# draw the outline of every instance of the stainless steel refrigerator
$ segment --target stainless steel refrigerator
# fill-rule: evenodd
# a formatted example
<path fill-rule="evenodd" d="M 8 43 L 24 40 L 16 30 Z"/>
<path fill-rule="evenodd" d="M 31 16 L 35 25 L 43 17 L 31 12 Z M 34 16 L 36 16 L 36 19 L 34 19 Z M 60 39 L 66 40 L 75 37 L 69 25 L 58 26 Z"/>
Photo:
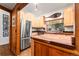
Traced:
<path fill-rule="evenodd" d="M 24 23 L 22 20 L 21 25 L 21 50 L 23 50 L 29 47 L 30 47 L 31 35 L 31 21 L 26 20 Z"/>

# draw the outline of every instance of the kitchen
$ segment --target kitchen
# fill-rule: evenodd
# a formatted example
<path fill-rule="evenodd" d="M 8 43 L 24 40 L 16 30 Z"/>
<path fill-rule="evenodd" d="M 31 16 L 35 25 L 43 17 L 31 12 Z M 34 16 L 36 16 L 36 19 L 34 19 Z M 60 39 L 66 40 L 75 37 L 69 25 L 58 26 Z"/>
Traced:
<path fill-rule="evenodd" d="M 21 46 L 25 46 L 24 49 L 32 48 L 31 49 L 31 55 L 36 56 L 68 56 L 79 55 L 79 53 L 74 49 L 76 49 L 75 42 L 75 4 L 71 3 L 70 4 L 66 3 L 40 3 L 36 4 L 30 3 L 26 6 L 19 12 L 20 14 L 21 23 L 23 22 L 21 29 L 21 36 L 25 36 L 24 38 L 28 38 L 27 37 L 26 35 L 28 35 L 28 34 L 24 34 L 24 33 L 29 32 L 29 36 L 30 37 L 28 41 L 30 43 L 26 44 L 30 46 L 26 47 L 25 44 L 27 43 L 23 43 L 21 40 Z M 29 27 L 25 25 L 28 20 L 30 23 L 29 28 L 28 28 L 26 32 L 26 29 L 24 28 Z M 28 31 L 29 30 L 31 31 Z"/>
<path fill-rule="evenodd" d="M 79 16 L 79 4 L 75 3 L 21 3 L 17 4 L 10 4 L 15 6 L 14 7 L 13 10 L 9 10 L 5 9 L 5 7 L 2 7 L 2 9 L 6 11 L 6 10 L 10 13 L 10 28 L 8 42 L 9 43 L 5 43 L 5 45 L 8 44 L 8 47 L 6 46 L 8 49 L 12 54 L 12 55 L 27 56 L 79 56 L 79 22 L 78 18 L 79 20 L 78 14 Z M 1 52 L 2 55 L 7 55 L 10 53 L 6 52 L 4 54 L 4 50 L 3 49 Z M 2 4 L 0 5 L 6 6 L 6 5 L 8 6 L 9 4 L 10 3 L 6 4 L 8 3 L 4 4 Z M 1 46 L 3 46 L 2 44 Z"/>
<path fill-rule="evenodd" d="M 13 56 L 17 55 L 15 56 L 79 56 L 79 15 L 78 17 L 79 13 L 79 4 L 77 3 L 11 3 L 13 4 L 5 3 L 1 3 L 0 6 L 1 9 L 0 10 L 1 23 L 2 24 L 4 25 L 2 25 L 1 26 L 1 31 L 0 35 L 1 35 L 0 44 L 0 55 L 2 56 L 6 55 L 7 56 L 11 55 Z M 8 15 L 9 18 L 4 18 L 1 16 L 4 16 L 4 14 Z M 5 23 L 3 24 L 3 20 L 4 20 L 6 19 L 6 24 Z M 3 30 L 3 26 L 5 29 L 6 29 L 5 32 Z M 4 35 L 4 32 L 6 36 L 5 38 L 3 34 L 2 36 L 3 33 Z M 5 24 L 6 26 L 6 28 L 4 26 Z"/>
<path fill-rule="evenodd" d="M 5 1 L 4 0 L 0 1 L 0 55 L 2 59 L 7 58 L 14 59 L 18 58 L 17 59 L 34 59 L 32 58 L 37 59 L 77 59 L 79 56 L 79 1 L 76 2 L 76 0 L 70 0 L 66 1 L 62 0 L 63 1 L 59 0 L 60 1 L 54 0 L 51 1 L 47 0 L 29 0 L 9 0 Z"/>

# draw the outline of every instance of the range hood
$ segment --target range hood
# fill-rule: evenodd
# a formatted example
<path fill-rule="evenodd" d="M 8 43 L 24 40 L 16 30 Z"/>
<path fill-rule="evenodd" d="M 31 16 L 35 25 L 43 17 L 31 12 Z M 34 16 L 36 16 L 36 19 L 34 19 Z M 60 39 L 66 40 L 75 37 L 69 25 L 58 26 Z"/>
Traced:
<path fill-rule="evenodd" d="M 64 18 L 64 11 L 58 11 L 51 14 L 52 15 L 47 16 L 45 21 L 53 20 L 57 19 Z"/>
<path fill-rule="evenodd" d="M 58 13 L 55 13 L 49 16 L 48 18 L 56 18 L 60 17 L 62 13 L 60 12 L 56 12 Z"/>

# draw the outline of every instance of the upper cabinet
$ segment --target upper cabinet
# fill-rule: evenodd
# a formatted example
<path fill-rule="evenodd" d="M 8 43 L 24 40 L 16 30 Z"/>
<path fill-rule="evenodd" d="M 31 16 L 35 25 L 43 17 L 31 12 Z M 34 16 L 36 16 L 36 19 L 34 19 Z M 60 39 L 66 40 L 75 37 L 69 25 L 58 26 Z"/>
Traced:
<path fill-rule="evenodd" d="M 38 21 L 38 27 L 44 27 L 44 25 L 45 17 L 43 16 L 41 16 Z"/>
<path fill-rule="evenodd" d="M 75 16 L 74 13 L 75 15 L 74 11 L 75 13 L 74 5 L 72 5 L 64 9 L 64 26 L 70 26 L 74 25 Z"/>
<path fill-rule="evenodd" d="M 20 12 L 20 17 L 21 15 L 20 19 L 25 23 L 27 19 L 28 20 L 31 21 L 32 25 L 32 27 L 44 27 L 44 22 L 45 18 L 46 17 L 42 16 L 38 18 L 37 16 L 37 18 L 33 15 L 35 14 L 29 13 L 31 12 L 25 13 L 21 11 Z"/>

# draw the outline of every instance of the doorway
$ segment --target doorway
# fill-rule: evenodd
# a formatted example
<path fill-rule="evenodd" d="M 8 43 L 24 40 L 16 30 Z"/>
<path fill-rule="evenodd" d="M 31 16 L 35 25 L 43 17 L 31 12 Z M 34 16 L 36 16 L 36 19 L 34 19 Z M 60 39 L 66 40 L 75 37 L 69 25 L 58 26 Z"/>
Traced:
<path fill-rule="evenodd" d="M 1 9 L 0 10 L 0 56 L 10 56 L 14 55 L 10 52 L 9 43 L 10 43 L 9 40 L 10 35 L 9 37 L 10 33 L 10 13 Z"/>

